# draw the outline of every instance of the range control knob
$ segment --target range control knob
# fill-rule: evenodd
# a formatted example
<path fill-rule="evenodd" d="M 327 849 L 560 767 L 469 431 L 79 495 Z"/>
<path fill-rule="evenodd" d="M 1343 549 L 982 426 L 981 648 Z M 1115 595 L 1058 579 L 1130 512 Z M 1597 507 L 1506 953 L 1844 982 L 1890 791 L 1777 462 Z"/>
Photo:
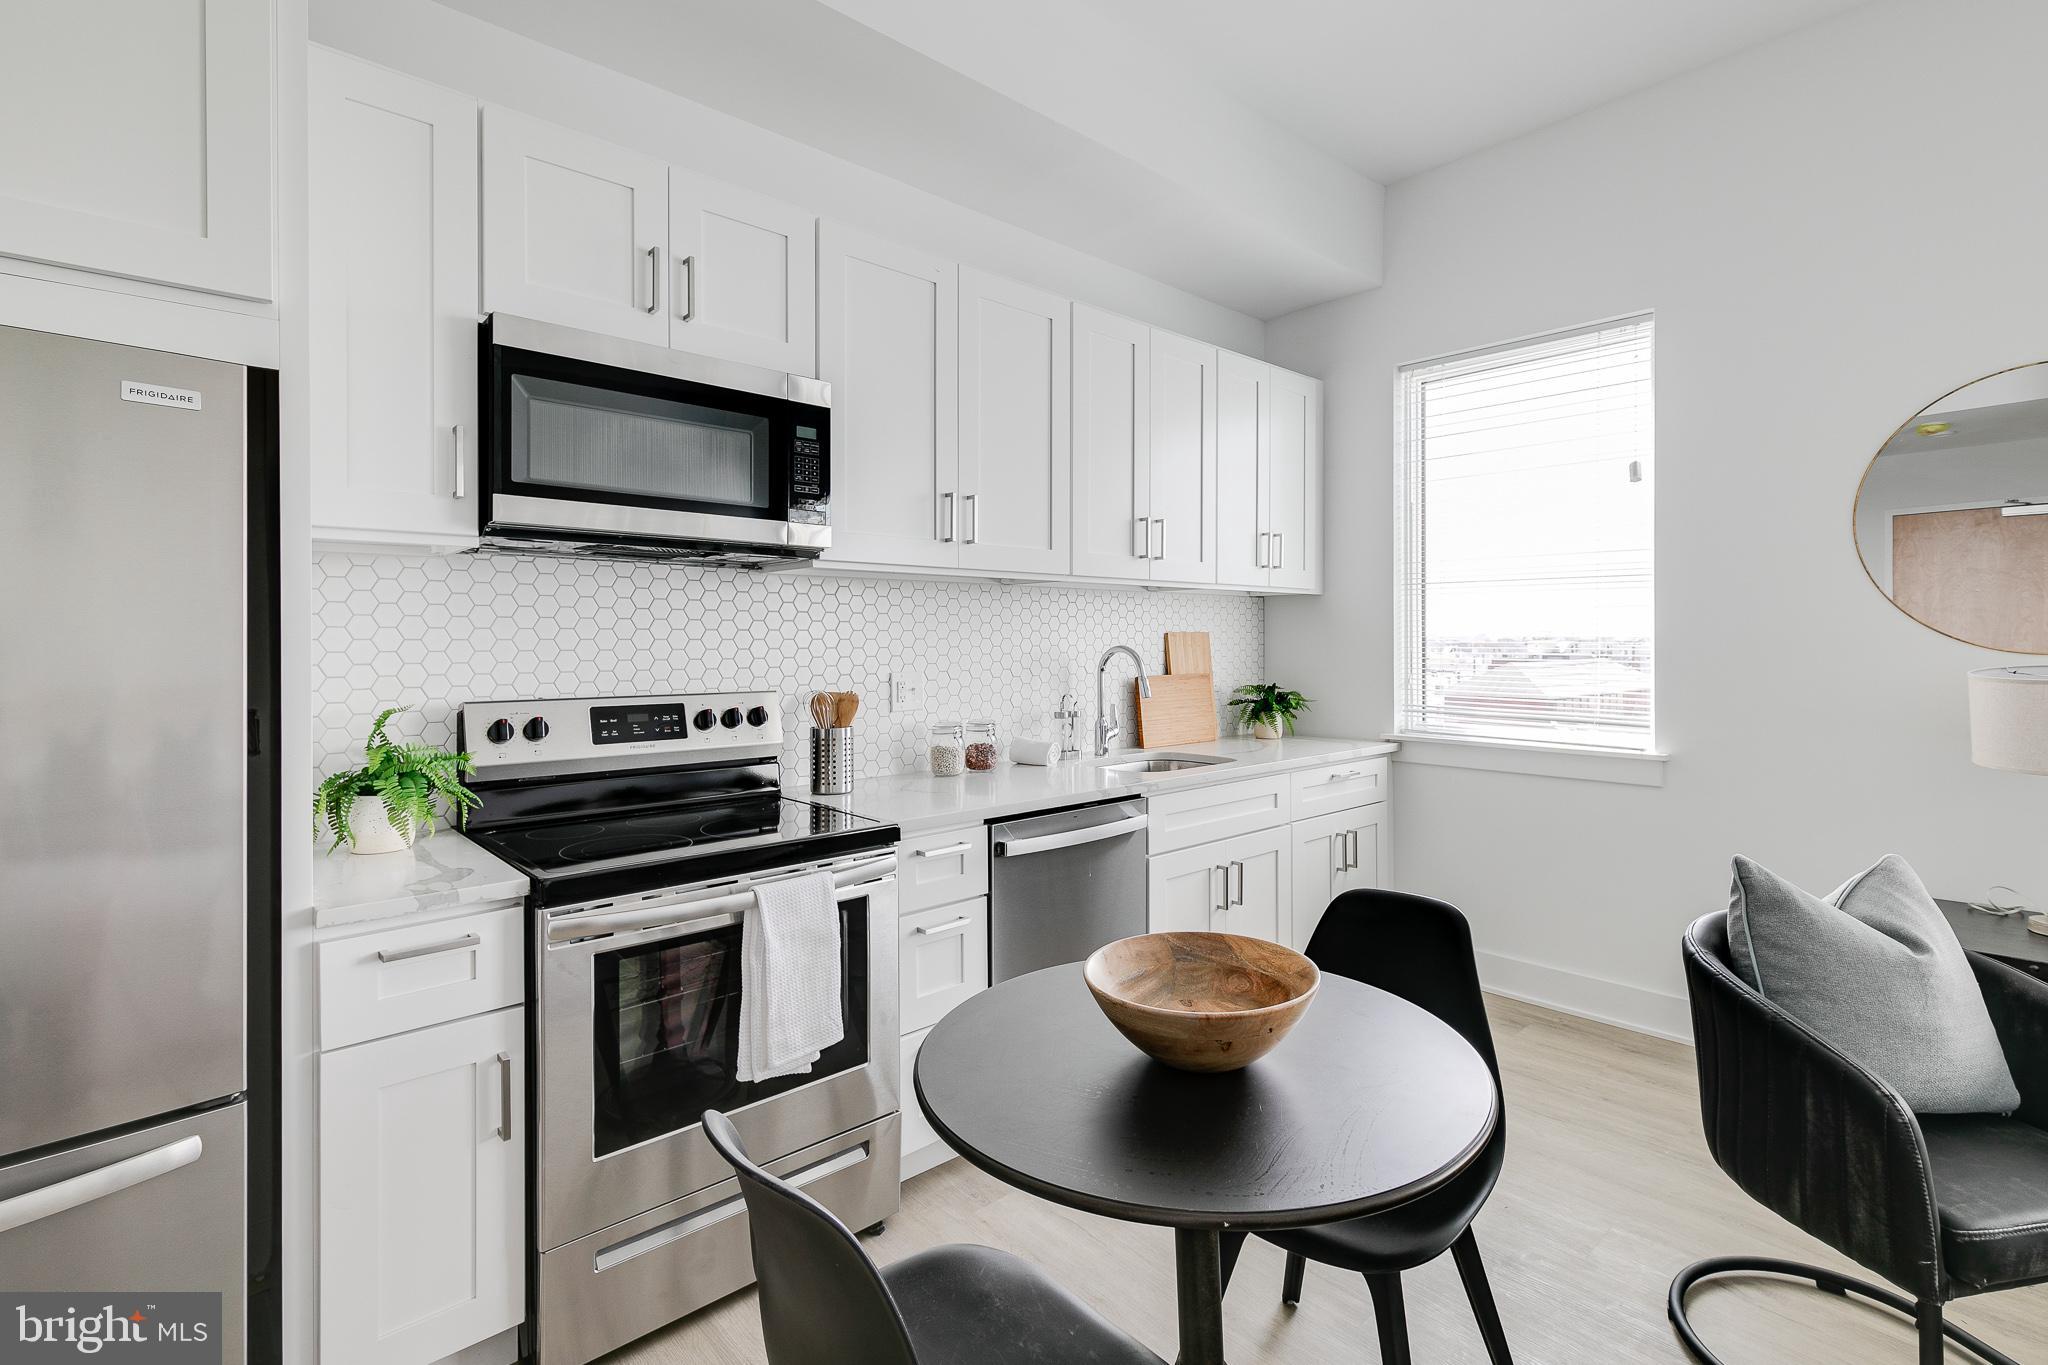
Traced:
<path fill-rule="evenodd" d="M 530 741 L 538 741 L 544 739 L 549 732 L 549 727 L 545 719 L 539 716 L 534 716 L 527 721 L 523 728 L 523 735 Z"/>
<path fill-rule="evenodd" d="M 713 727 L 717 721 L 716 713 L 708 708 L 697 710 L 694 716 L 692 722 L 695 729 L 701 731 L 707 730 Z"/>
<path fill-rule="evenodd" d="M 765 707 L 755 706 L 749 710 L 746 716 L 746 720 L 749 725 L 758 728 L 766 725 L 769 718 L 769 712 Z"/>
<path fill-rule="evenodd" d="M 728 729 L 736 729 L 742 724 L 744 717 L 740 709 L 734 707 L 726 710 L 720 718 L 721 724 Z"/>
<path fill-rule="evenodd" d="M 501 718 L 493 722 L 487 727 L 486 736 L 489 741 L 495 744 L 509 743 L 515 736 L 515 728 L 509 720 Z"/>

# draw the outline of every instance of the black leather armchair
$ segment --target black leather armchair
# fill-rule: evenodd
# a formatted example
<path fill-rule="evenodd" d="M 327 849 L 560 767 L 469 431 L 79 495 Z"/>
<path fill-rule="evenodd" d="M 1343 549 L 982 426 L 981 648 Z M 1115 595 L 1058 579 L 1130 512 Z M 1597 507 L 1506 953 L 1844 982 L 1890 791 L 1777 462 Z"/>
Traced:
<path fill-rule="evenodd" d="M 1899 1288 L 1909 1297 L 1813 1266 L 1762 1258 L 1718 1257 L 1688 1267 L 1673 1281 L 1667 1307 L 1685 1349 L 1705 1365 L 1720 1365 L 1686 1319 L 1686 1293 L 1704 1278 L 1725 1273 L 1770 1273 L 1811 1280 L 1822 1289 L 1869 1298 L 1915 1318 L 1922 1365 L 1940 1365 L 1944 1335 L 1993 1365 L 2017 1365 L 2010 1357 L 1943 1319 L 1943 1305 L 1954 1298 L 2048 1281 L 2048 984 L 1981 955 L 1969 955 L 2024 1103 L 2014 1115 L 1915 1116 L 1891 1087 L 1749 987 L 1735 971 L 1727 943 L 1727 914 L 1721 911 L 1694 922 L 1684 940 L 1684 960 L 1694 1028 L 1702 1110 L 1708 1147 L 1721 1168 L 1753 1198 Z"/>

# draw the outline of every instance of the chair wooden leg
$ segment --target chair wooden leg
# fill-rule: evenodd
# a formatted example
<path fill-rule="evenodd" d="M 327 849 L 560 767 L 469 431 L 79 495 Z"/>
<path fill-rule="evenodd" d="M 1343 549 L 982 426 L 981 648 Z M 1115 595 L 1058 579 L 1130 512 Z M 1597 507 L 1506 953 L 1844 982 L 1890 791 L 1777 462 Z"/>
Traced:
<path fill-rule="evenodd" d="M 1474 1235 L 1469 1226 L 1452 1245 L 1453 1256 L 1485 1345 L 1491 1365 L 1512 1365 L 1511 1355 Z"/>
<path fill-rule="evenodd" d="M 1301 1298 L 1305 1273 L 1306 1260 L 1304 1256 L 1291 1252 L 1286 1255 L 1282 1295 L 1283 1304 L 1291 1307 L 1298 1306 Z"/>
<path fill-rule="evenodd" d="M 1382 1365 L 1411 1365 L 1404 1301 L 1399 1274 L 1388 1273 L 1364 1275 L 1370 1291 L 1377 1321 Z"/>

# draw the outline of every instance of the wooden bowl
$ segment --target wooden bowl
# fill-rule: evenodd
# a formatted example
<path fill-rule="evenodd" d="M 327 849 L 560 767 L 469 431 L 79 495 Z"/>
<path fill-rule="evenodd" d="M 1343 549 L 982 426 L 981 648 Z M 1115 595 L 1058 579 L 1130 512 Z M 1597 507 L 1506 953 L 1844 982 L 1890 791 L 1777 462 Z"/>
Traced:
<path fill-rule="evenodd" d="M 1211 932 L 1176 932 L 1141 935 L 1108 944 L 1093 952 L 1083 968 L 1087 986 L 1111 1023 L 1140 1050 L 1168 1066 L 1196 1072 L 1224 1072 L 1243 1068 L 1276 1046 L 1304 1013 L 1320 985 L 1318 968 L 1300 953 L 1263 939 Z"/>

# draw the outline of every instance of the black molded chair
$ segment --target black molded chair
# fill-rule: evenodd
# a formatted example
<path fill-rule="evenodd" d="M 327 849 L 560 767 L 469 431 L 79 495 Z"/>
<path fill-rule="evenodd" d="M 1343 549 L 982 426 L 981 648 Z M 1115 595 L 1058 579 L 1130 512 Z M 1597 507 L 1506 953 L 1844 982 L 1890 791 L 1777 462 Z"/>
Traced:
<path fill-rule="evenodd" d="M 726 1116 L 713 1110 L 702 1117 L 705 1134 L 737 1175 L 748 1211 L 768 1365 L 1164 1365 L 1157 1356 L 1130 1338 L 1033 1266 L 1005 1252 L 983 1246 L 955 1245 L 930 1249 L 878 1270 L 853 1234 L 820 1204 L 751 1162 Z"/>
<path fill-rule="evenodd" d="M 1943 1304 L 1957 1297 L 2048 1282 L 2048 984 L 1980 954 L 1968 954 L 2023 1102 L 2015 1115 L 1915 1116 L 1889 1086 L 1743 982 L 1729 952 L 1726 911 L 1701 917 L 1688 929 L 1683 948 L 1707 1144 L 1718 1165 L 1751 1197 L 1913 1297 L 1797 1262 L 1724 1256 L 1689 1265 L 1672 1282 L 1666 1309 L 1684 1347 L 1703 1365 L 1720 1365 L 1687 1320 L 1686 1295 L 1693 1286 L 1714 1275 L 1764 1273 L 1813 1281 L 1821 1290 L 1869 1298 L 1916 1320 L 1921 1365 L 1940 1365 L 1945 1336 L 1993 1365 L 2016 1365 L 2013 1359 L 1943 1319 Z"/>
<path fill-rule="evenodd" d="M 1499 1178 L 1505 1147 L 1505 1105 L 1492 1138 L 1470 1166 L 1442 1189 L 1382 1213 L 1325 1226 L 1257 1234 L 1287 1252 L 1282 1298 L 1289 1305 L 1299 1304 L 1307 1259 L 1363 1274 L 1373 1299 L 1383 1365 L 1408 1365 L 1410 1358 L 1400 1274 L 1451 1251 L 1493 1365 L 1511 1365 L 1511 1357 L 1471 1225 Z M 1354 890 L 1331 902 L 1305 950 L 1322 972 L 1345 976 L 1393 993 L 1430 1012 L 1458 1031 L 1485 1058 L 1499 1092 L 1499 1071 L 1466 920 L 1454 906 L 1428 897 L 1378 890 Z M 1225 1238 L 1225 1283 L 1243 1237 Z"/>

